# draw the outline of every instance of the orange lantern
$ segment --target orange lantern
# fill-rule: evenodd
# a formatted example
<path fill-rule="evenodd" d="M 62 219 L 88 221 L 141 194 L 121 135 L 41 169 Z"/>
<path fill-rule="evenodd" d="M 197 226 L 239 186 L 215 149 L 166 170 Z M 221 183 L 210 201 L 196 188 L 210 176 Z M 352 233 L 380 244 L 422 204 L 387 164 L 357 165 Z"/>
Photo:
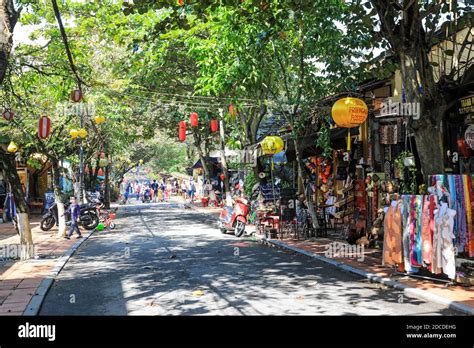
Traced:
<path fill-rule="evenodd" d="M 216 131 L 217 133 L 218 127 L 218 123 L 216 119 L 212 119 L 210 123 L 211 132 L 215 133 Z"/>
<path fill-rule="evenodd" d="M 193 112 L 190 117 L 190 122 L 191 126 L 195 128 L 198 127 L 198 114 L 195 112 Z"/>
<path fill-rule="evenodd" d="M 180 6 L 184 6 L 184 0 L 178 0 L 178 5 Z"/>

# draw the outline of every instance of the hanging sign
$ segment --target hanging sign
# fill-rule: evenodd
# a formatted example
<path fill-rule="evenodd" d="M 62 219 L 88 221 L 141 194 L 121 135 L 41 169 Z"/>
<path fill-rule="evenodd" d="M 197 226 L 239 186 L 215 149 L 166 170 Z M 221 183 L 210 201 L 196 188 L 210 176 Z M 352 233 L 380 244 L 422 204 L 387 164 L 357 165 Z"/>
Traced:
<path fill-rule="evenodd" d="M 459 110 L 458 110 L 460 115 L 474 114 L 474 95 L 473 95 L 466 97 L 459 100 L 460 105 L 459 106 Z"/>
<path fill-rule="evenodd" d="M 464 137 L 467 144 L 470 148 L 474 150 L 474 125 L 470 125 L 467 129 L 465 133 L 465 137 Z"/>
<path fill-rule="evenodd" d="M 49 137 L 51 126 L 51 122 L 50 118 L 44 116 L 39 119 L 38 135 L 41 139 L 45 139 Z"/>

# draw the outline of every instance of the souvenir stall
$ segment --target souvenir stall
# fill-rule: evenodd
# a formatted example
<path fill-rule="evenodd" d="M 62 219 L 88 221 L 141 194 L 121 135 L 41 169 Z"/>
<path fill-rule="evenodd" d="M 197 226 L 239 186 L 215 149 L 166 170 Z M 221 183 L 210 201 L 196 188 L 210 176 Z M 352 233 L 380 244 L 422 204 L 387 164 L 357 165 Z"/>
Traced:
<path fill-rule="evenodd" d="M 383 255 L 383 264 L 394 267 L 399 272 L 414 276 L 418 275 L 435 280 L 445 280 L 449 282 L 455 282 L 469 283 L 465 280 L 474 275 L 473 270 L 467 259 L 474 257 L 474 242 L 473 219 L 474 213 L 473 177 L 465 175 L 436 175 L 429 178 L 427 193 L 422 195 L 406 194 L 395 194 L 389 206 L 385 208 Z M 458 262 L 459 258 L 466 258 L 465 265 Z"/>

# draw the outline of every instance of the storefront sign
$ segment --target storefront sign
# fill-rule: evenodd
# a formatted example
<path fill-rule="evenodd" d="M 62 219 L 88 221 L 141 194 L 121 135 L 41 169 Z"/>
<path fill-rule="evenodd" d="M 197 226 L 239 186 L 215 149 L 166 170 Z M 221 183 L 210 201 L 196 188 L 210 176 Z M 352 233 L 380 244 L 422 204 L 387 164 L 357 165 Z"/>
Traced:
<path fill-rule="evenodd" d="M 459 114 L 461 115 L 474 114 L 474 95 L 471 95 L 471 96 L 460 99 Z"/>
<path fill-rule="evenodd" d="M 465 133 L 465 140 L 467 144 L 470 148 L 474 150 L 474 125 L 470 125 L 467 129 Z"/>

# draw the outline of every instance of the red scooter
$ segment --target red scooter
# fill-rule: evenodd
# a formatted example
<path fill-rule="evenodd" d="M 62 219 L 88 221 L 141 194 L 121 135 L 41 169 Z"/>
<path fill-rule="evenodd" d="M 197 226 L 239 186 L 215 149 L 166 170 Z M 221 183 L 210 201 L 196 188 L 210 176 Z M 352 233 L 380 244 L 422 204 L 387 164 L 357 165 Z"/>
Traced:
<path fill-rule="evenodd" d="M 234 207 L 224 207 L 221 212 L 219 217 L 218 224 L 219 228 L 223 234 L 229 231 L 234 231 L 235 236 L 240 237 L 244 234 L 247 221 L 247 215 L 249 212 L 250 206 L 250 202 L 246 199 L 241 197 L 234 199 Z"/>

